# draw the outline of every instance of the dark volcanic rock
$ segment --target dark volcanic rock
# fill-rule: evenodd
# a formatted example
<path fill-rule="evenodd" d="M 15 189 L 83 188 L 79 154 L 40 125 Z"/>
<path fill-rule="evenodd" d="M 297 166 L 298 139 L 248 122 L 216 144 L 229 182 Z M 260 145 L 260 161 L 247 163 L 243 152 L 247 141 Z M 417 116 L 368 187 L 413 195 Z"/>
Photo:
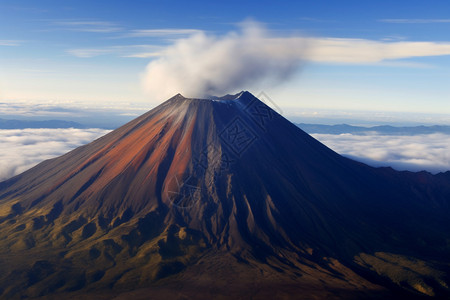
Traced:
<path fill-rule="evenodd" d="M 342 157 L 315 140 L 246 91 L 237 95 L 211 99 L 189 99 L 177 95 L 149 112 L 101 138 L 59 157 L 42 163 L 26 172 L 0 184 L 0 293 L 3 298 L 24 297 L 109 298 L 120 293 L 119 299 L 157 297 L 209 299 L 213 297 L 239 299 L 296 298 L 387 298 L 432 296 L 449 297 L 450 227 L 449 211 L 450 181 L 448 174 L 397 172 L 389 168 L 372 168 Z"/>

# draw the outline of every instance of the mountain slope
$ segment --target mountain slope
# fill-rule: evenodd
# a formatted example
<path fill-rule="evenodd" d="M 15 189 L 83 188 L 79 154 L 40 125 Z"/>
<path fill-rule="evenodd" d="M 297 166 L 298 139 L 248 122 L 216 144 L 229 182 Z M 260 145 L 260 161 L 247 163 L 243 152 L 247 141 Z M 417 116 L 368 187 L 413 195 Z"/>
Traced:
<path fill-rule="evenodd" d="M 235 298 L 302 297 L 336 298 L 389 297 L 430 295 L 444 297 L 449 295 L 450 222 L 449 217 L 450 173 L 440 174 L 396 172 L 391 169 L 375 169 L 342 157 L 318 142 L 272 110 L 248 92 L 211 100 L 185 98 L 179 94 L 149 112 L 90 144 L 78 148 L 58 158 L 46 161 L 26 172 L 0 184 L 0 268 L 5 271 L 0 277 L 1 297 L 34 297 L 48 295 L 108 297 L 124 292 L 121 297 L 137 298 L 152 292 L 155 296 L 208 298 L 219 295 Z"/>

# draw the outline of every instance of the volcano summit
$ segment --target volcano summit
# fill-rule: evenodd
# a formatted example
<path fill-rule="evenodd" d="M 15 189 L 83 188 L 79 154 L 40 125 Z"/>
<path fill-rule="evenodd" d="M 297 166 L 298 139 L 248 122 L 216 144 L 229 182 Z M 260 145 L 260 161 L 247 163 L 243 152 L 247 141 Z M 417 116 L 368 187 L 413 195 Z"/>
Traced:
<path fill-rule="evenodd" d="M 33 168 L 0 184 L 0 298 L 44 297 L 51 298 L 134 299 L 165 298 L 176 299 L 308 299 L 449 297 L 450 293 L 450 172 L 440 174 L 401 172 L 388 168 L 373 168 L 340 156 L 305 133 L 248 92 L 209 99 L 188 99 L 178 94 L 147 113 L 99 139 L 57 158 L 45 161 Z"/>

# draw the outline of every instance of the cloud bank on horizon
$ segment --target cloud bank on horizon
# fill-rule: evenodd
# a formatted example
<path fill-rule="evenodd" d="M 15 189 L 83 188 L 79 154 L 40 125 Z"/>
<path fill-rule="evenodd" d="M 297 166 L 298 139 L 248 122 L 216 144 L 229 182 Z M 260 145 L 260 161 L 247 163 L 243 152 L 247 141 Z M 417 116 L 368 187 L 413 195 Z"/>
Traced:
<path fill-rule="evenodd" d="M 109 130 L 99 129 L 76 129 L 71 128 L 67 129 L 22 129 L 0 130 L 0 181 L 2 181 L 19 174 L 29 169 L 44 160 L 59 156 L 77 147 L 90 142 L 95 139 L 109 132 Z"/>
<path fill-rule="evenodd" d="M 177 39 L 174 43 L 156 52 L 133 54 L 132 57 L 157 57 L 148 64 L 142 78 L 142 83 L 145 90 L 155 100 L 162 101 L 179 92 L 188 97 L 200 97 L 210 95 L 221 95 L 255 87 L 272 86 L 289 81 L 305 62 L 311 62 L 331 64 L 379 64 L 418 67 L 427 67 L 427 65 L 403 60 L 408 58 L 450 55 L 450 42 L 395 41 L 383 41 L 349 38 L 310 37 L 298 35 L 284 36 L 276 35 L 257 22 L 247 21 L 240 24 L 240 30 L 221 35 L 216 35 L 199 30 L 190 30 L 191 36 Z"/>
<path fill-rule="evenodd" d="M 372 134 L 363 135 L 345 134 L 312 134 L 312 136 L 332 149 L 340 154 L 375 167 L 391 167 L 397 170 L 403 171 L 404 170 L 417 172 L 425 170 L 434 173 L 450 171 L 450 135 L 438 133 L 418 135 L 399 136 Z"/>
<path fill-rule="evenodd" d="M 317 139 L 340 154 L 376 167 L 383 166 L 390 166 L 398 170 L 420 171 L 425 170 L 435 173 L 450 170 L 450 135 L 442 134 L 433 134 L 406 136 L 385 136 L 377 134 L 358 135 L 346 134 L 337 135 L 331 134 L 311 134 Z M 94 128 L 88 129 L 26 129 L 0 130 L 0 182 L 23 172 L 44 160 L 59 156 L 77 147 L 87 143 L 109 132 L 108 130 Z"/>

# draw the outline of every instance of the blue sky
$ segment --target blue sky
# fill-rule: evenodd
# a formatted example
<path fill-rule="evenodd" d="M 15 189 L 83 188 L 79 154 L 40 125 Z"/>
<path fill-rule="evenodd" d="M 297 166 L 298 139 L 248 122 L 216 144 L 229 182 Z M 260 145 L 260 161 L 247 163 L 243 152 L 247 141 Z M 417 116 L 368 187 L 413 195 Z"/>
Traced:
<path fill-rule="evenodd" d="M 433 115 L 440 114 L 438 123 L 450 123 L 450 66 L 450 1 L 260 1 L 254 2 L 230 1 L 9 1 L 1 0 L 0 5 L 0 101 L 71 101 L 93 105 L 132 103 L 141 103 L 150 107 L 166 99 L 156 99 L 143 88 L 143 78 L 148 64 L 161 58 L 160 54 L 180 39 L 187 38 L 200 32 L 218 39 L 232 31 L 239 31 L 239 23 L 251 18 L 266 28 L 266 34 L 289 43 L 296 39 L 307 40 L 309 50 L 298 55 L 303 59 L 301 65 L 284 83 L 251 85 L 248 89 L 257 92 L 262 89 L 289 113 L 320 112 L 325 110 L 366 113 L 364 118 L 370 118 L 370 112 L 385 112 L 394 114 L 409 113 Z M 342 53 L 342 49 L 349 49 L 348 53 Z"/>

